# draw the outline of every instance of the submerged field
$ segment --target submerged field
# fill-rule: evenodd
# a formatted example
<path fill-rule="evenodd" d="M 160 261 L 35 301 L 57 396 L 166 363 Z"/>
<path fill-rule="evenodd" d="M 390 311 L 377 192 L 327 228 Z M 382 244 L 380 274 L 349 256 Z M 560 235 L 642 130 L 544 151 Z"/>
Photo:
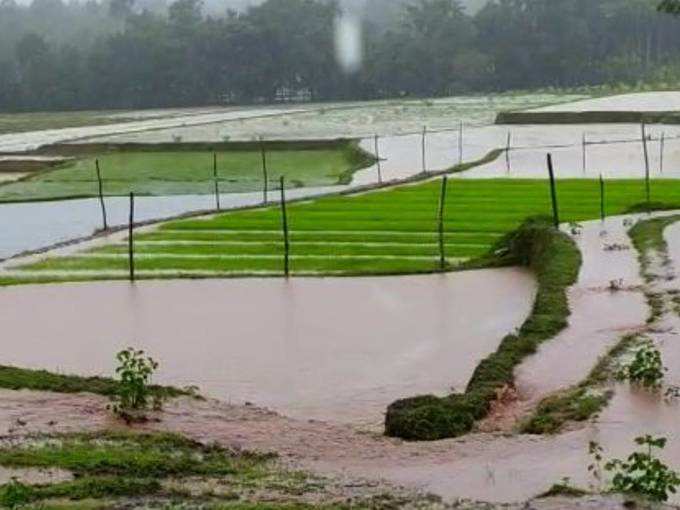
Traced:
<path fill-rule="evenodd" d="M 219 144 L 214 151 L 208 145 L 164 144 L 165 145 L 129 147 L 87 146 L 72 148 L 60 146 L 57 153 L 74 158 L 54 169 L 36 173 L 21 181 L 0 185 L 0 201 L 16 201 L 95 196 L 98 190 L 95 160 L 99 160 L 103 181 L 104 194 L 110 196 L 126 195 L 130 192 L 143 195 L 201 194 L 214 193 L 213 155 L 216 155 L 218 181 L 221 193 L 260 191 L 263 187 L 262 155 L 258 145 L 247 144 L 235 148 L 229 144 Z M 349 183 L 354 171 L 372 163 L 372 159 L 358 149 L 354 142 L 340 140 L 314 144 L 279 144 L 266 150 L 266 162 L 270 189 L 274 188 L 281 175 L 285 176 L 289 187 L 319 186 Z"/>
<path fill-rule="evenodd" d="M 112 117 L 111 112 L 101 111 L 76 111 L 74 112 L 41 112 L 19 113 L 6 113 L 0 114 L 0 134 L 17 133 L 39 130 L 68 128 L 107 124 L 127 120 L 120 117 Z"/>
<path fill-rule="evenodd" d="M 289 205 L 291 272 L 298 275 L 313 274 L 347 275 L 420 273 L 440 270 L 437 226 L 437 212 L 441 185 L 438 180 L 425 183 L 349 196 L 337 196 Z M 153 231 L 135 234 L 135 264 L 139 278 L 188 277 L 214 277 L 282 274 L 284 253 L 280 208 L 273 205 L 264 209 L 230 212 L 209 217 L 166 222 Z M 517 228 L 526 217 L 550 213 L 549 189 L 545 180 L 449 180 L 444 225 L 447 268 L 484 256 L 507 233 Z M 126 278 L 128 266 L 127 241 L 122 240 L 102 247 L 58 257 L 51 257 L 5 274 L 4 282 L 77 280 Z M 561 221 L 579 221 L 598 218 L 600 214 L 599 183 L 593 180 L 565 180 L 557 182 Z M 606 188 L 606 214 L 623 214 L 645 201 L 644 182 L 639 180 L 608 181 Z M 652 196 L 655 203 L 677 204 L 680 193 L 680 181 L 656 180 L 652 182 Z"/>

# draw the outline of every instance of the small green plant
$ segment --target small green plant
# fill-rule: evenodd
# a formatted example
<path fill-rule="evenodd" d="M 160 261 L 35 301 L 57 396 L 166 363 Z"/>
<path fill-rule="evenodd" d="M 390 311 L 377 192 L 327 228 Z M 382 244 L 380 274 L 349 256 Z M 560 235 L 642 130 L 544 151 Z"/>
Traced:
<path fill-rule="evenodd" d="M 32 488 L 24 484 L 13 477 L 10 482 L 1 487 L 0 488 L 0 506 L 11 509 L 15 509 L 31 502 L 33 494 Z"/>
<path fill-rule="evenodd" d="M 625 461 L 617 459 L 607 462 L 605 470 L 613 474 L 612 485 L 614 491 L 626 494 L 636 494 L 657 502 L 666 502 L 671 494 L 675 494 L 680 483 L 680 476 L 654 455 L 654 449 L 663 450 L 667 443 L 667 439 L 662 437 L 657 438 L 647 435 L 635 439 L 636 444 L 644 448 L 644 451 L 635 451 Z"/>
<path fill-rule="evenodd" d="M 666 369 L 663 364 L 660 351 L 650 342 L 646 342 L 637 350 L 633 359 L 630 363 L 622 367 L 619 373 L 619 379 L 628 380 L 632 383 L 636 384 L 648 389 L 658 390 L 661 387 Z"/>
<path fill-rule="evenodd" d="M 600 444 L 594 441 L 589 441 L 589 454 L 592 460 L 591 464 L 587 468 L 588 470 L 597 482 L 597 486 L 595 488 L 598 490 L 602 490 L 603 480 L 603 466 L 602 466 L 604 450 Z"/>
<path fill-rule="evenodd" d="M 150 386 L 152 376 L 159 365 L 153 358 L 146 356 L 143 350 L 136 350 L 131 347 L 118 353 L 116 357 L 119 364 L 115 372 L 120 381 L 120 390 L 114 398 L 115 402 L 112 407 L 113 411 L 120 416 L 129 418 L 135 414 L 147 410 L 151 402 L 154 409 L 160 409 L 162 403 L 159 397 L 152 394 Z"/>

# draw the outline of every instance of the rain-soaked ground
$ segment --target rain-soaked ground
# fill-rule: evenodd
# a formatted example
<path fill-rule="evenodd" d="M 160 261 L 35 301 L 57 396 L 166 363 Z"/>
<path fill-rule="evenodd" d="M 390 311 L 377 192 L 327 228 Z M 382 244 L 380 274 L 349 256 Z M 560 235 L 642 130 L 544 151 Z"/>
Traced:
<path fill-rule="evenodd" d="M 13 345 L 2 358 L 5 364 L 92 375 L 113 373 L 115 353 L 129 345 L 144 349 L 163 362 L 158 381 L 178 386 L 197 385 L 205 394 L 227 401 L 251 401 L 290 416 L 380 426 L 386 406 L 397 398 L 423 393 L 447 394 L 453 386 L 462 391 L 480 360 L 496 350 L 503 336 L 522 324 L 529 312 L 536 289 L 532 275 L 520 269 L 499 269 L 437 275 L 388 278 L 269 279 L 122 283 L 97 283 L 6 288 L 0 291 L 0 324 Z M 38 309 L 41 320 L 33 320 Z"/>

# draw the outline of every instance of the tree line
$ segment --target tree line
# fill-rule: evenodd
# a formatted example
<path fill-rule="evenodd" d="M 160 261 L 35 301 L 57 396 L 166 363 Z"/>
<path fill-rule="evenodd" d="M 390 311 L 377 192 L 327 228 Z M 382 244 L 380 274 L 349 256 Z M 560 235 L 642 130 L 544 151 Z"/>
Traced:
<path fill-rule="evenodd" d="M 161 107 L 235 103 L 253 103 L 302 98 L 316 100 L 366 99 L 412 96 L 420 97 L 547 87 L 569 87 L 656 79 L 674 81 L 680 74 L 680 21 L 656 11 L 658 0 L 491 0 L 472 16 L 457 0 L 367 0 L 366 16 L 362 17 L 363 59 L 357 71 L 347 74 L 336 63 L 334 30 L 341 8 L 334 0 L 268 0 L 243 12 L 204 13 L 200 0 L 177 0 L 164 10 L 130 0 L 67 2 L 60 0 L 34 0 L 30 5 L 19 5 L 13 0 L 0 0 L 0 109 L 7 111 Z M 667 11 L 676 0 L 665 0 Z"/>

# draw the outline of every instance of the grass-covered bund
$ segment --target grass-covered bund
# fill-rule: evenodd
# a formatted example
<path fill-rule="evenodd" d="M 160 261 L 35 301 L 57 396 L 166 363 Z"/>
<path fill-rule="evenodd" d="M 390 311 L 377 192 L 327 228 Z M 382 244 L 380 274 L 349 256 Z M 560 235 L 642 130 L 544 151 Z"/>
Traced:
<path fill-rule="evenodd" d="M 137 195 L 214 194 L 214 154 L 217 159 L 217 172 L 220 191 L 226 193 L 259 191 L 263 189 L 263 178 L 261 146 L 260 142 L 228 142 L 224 143 L 105 144 L 52 145 L 39 150 L 40 155 L 60 156 L 70 158 L 55 168 L 33 173 L 21 180 L 0 185 L 0 202 L 42 200 L 96 196 L 98 189 L 95 162 L 98 158 L 104 184 L 103 191 L 106 196 L 122 196 L 134 191 Z M 265 142 L 269 189 L 274 188 L 280 176 L 285 176 L 289 187 L 323 186 L 349 183 L 355 170 L 372 165 L 375 158 L 360 149 L 356 141 L 339 139 L 329 141 Z"/>
<path fill-rule="evenodd" d="M 442 398 L 431 395 L 413 397 L 394 402 L 388 409 L 385 421 L 385 430 L 388 435 L 410 440 L 435 440 L 460 436 L 470 431 L 476 421 L 486 416 L 499 391 L 514 381 L 514 369 L 525 357 L 535 352 L 541 343 L 551 338 L 567 326 L 567 319 L 570 313 L 566 293 L 567 288 L 576 282 L 581 263 L 581 255 L 573 241 L 565 234 L 554 229 L 548 217 L 529 220 L 497 246 L 504 251 L 503 263 L 527 265 L 534 271 L 538 282 L 538 289 L 532 312 L 516 334 L 510 334 L 503 339 L 498 349 L 478 365 L 464 393 L 451 395 Z"/>
<path fill-rule="evenodd" d="M 288 216 L 291 233 L 291 271 L 293 275 L 379 275 L 435 272 L 439 270 L 437 222 L 440 181 L 421 183 L 352 195 L 336 196 L 289 204 Z M 277 204 L 266 208 L 237 211 L 205 217 L 165 222 L 154 231 L 135 234 L 135 265 L 138 278 L 277 276 L 283 273 L 283 237 L 281 231 L 281 213 Z M 546 180 L 496 179 L 492 180 L 450 179 L 448 186 L 444 224 L 446 257 L 450 268 L 479 265 L 502 237 L 518 228 L 528 217 L 550 212 L 549 190 Z M 3 284 L 32 282 L 125 279 L 128 274 L 127 242 L 122 239 L 117 243 L 60 257 L 50 257 L 0 276 Z M 599 183 L 593 180 L 575 179 L 558 181 L 558 196 L 562 221 L 580 221 L 600 217 Z M 607 182 L 607 214 L 623 214 L 645 201 L 644 183 L 636 180 L 618 180 Z M 656 205 L 679 203 L 680 181 L 653 180 L 652 195 Z"/>

